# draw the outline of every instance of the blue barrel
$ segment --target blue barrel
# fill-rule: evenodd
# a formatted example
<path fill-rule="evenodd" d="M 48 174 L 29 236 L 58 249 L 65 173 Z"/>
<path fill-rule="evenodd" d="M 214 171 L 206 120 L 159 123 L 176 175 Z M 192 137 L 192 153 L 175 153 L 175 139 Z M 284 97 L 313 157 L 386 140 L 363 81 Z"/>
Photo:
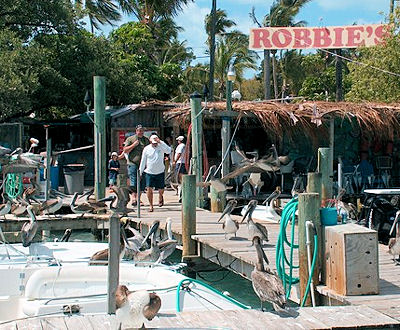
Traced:
<path fill-rule="evenodd" d="M 321 223 L 324 226 L 328 226 L 337 225 L 337 210 L 334 206 L 334 208 L 322 208 L 320 209 Z"/>
<path fill-rule="evenodd" d="M 58 190 L 59 186 L 59 167 L 57 166 L 51 166 L 50 168 L 50 172 L 51 188 L 55 190 Z"/>

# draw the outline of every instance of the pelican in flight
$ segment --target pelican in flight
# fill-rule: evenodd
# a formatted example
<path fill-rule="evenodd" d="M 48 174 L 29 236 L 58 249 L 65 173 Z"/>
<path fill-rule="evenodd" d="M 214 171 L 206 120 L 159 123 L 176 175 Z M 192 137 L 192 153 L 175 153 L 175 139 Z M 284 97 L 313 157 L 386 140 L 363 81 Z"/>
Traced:
<path fill-rule="evenodd" d="M 258 236 L 261 240 L 266 242 L 269 241 L 268 236 L 268 231 L 265 226 L 259 223 L 254 222 L 252 219 L 252 214 L 257 206 L 258 203 L 257 200 L 252 200 L 248 203 L 247 208 L 245 213 L 243 216 L 241 223 L 247 218 L 247 224 L 249 236 L 249 239 L 253 238 L 254 236 Z"/>
<path fill-rule="evenodd" d="M 88 204 L 89 203 L 75 204 L 75 203 L 77 199 L 78 195 L 77 191 L 74 195 L 70 205 L 70 207 L 73 213 L 77 214 L 81 214 L 82 218 L 85 213 L 91 213 L 93 212 L 95 208 Z"/>
<path fill-rule="evenodd" d="M 0 216 L 3 216 L 5 220 L 5 215 L 9 213 L 11 209 L 12 203 L 11 205 L 11 200 L 9 199 L 7 194 L 2 194 L 4 202 L 3 204 L 0 204 Z"/>
<path fill-rule="evenodd" d="M 282 282 L 280 278 L 273 272 L 268 267 L 264 268 L 264 259 L 267 264 L 270 264 L 266 255 L 261 246 L 260 238 L 256 235 L 253 239 L 253 245 L 255 246 L 257 254 L 257 262 L 255 267 L 251 274 L 252 284 L 253 288 L 255 292 L 259 298 L 261 303 L 261 309 L 263 312 L 263 302 L 270 302 L 273 306 L 274 310 L 279 312 L 285 310 L 286 301 L 286 297 Z"/>
<path fill-rule="evenodd" d="M 253 187 L 253 191 L 252 192 L 254 196 L 258 196 L 256 195 L 259 194 L 261 188 L 264 184 L 264 183 L 261 179 L 261 173 L 250 173 L 249 179 L 246 181 Z"/>
<path fill-rule="evenodd" d="M 147 320 L 150 321 L 156 316 L 161 307 L 161 298 L 155 293 L 150 293 L 144 290 L 134 292 L 130 291 L 125 285 L 119 285 L 115 294 L 116 300 L 116 318 L 121 325 L 121 329 L 135 329 L 144 327 L 144 324 Z"/>
<path fill-rule="evenodd" d="M 396 216 L 391 229 L 390 232 L 390 236 L 395 229 L 396 231 L 396 236 L 395 238 L 391 238 L 389 239 L 388 248 L 389 248 L 388 253 L 389 253 L 394 256 L 393 257 L 393 261 L 397 264 L 395 265 L 400 265 L 400 232 L 398 223 L 400 215 L 400 211 L 396 211 Z M 395 259 L 396 256 L 399 256 L 399 259 Z"/>
<path fill-rule="evenodd" d="M 161 263 L 165 261 L 175 250 L 176 248 L 177 242 L 178 241 L 173 238 L 172 229 L 172 220 L 169 216 L 166 220 L 166 226 L 165 230 L 167 234 L 168 235 L 166 239 L 158 243 L 158 247 L 160 251 L 160 255 L 156 263 Z"/>
<path fill-rule="evenodd" d="M 33 212 L 33 206 L 28 204 L 27 211 L 31 219 L 30 222 L 25 222 L 22 227 L 21 232 L 22 246 L 26 247 L 30 246 L 38 228 L 38 223 L 37 223 L 35 214 Z"/>

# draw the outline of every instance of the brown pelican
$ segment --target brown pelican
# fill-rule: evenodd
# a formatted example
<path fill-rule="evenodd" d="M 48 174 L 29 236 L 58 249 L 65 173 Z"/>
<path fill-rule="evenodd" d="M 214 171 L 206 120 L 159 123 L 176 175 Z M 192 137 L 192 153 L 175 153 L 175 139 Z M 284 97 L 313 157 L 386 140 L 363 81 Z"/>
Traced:
<path fill-rule="evenodd" d="M 176 248 L 177 242 L 178 241 L 173 238 L 172 230 L 171 225 L 172 227 L 172 222 L 171 218 L 167 218 L 166 221 L 166 230 L 168 237 L 164 240 L 158 243 L 158 247 L 160 250 L 160 255 L 156 263 L 161 263 L 167 259 L 175 250 Z"/>
<path fill-rule="evenodd" d="M 67 228 L 64 232 L 63 237 L 62 235 L 61 239 L 55 238 L 54 242 L 68 242 L 70 237 L 72 233 L 72 230 L 69 228 Z"/>
<path fill-rule="evenodd" d="M 279 222 L 280 220 L 280 216 L 274 206 L 274 202 L 278 199 L 281 193 L 279 185 L 274 192 L 270 194 L 267 199 L 262 203 L 265 204 L 266 204 L 266 215 L 267 219 L 275 220 Z"/>
<path fill-rule="evenodd" d="M 33 206 L 28 204 L 27 211 L 31 219 L 30 222 L 25 222 L 22 227 L 21 232 L 22 246 L 27 247 L 31 244 L 34 237 L 36 233 L 38 228 L 38 224 L 36 220 L 36 217 L 32 210 Z"/>
<path fill-rule="evenodd" d="M 127 206 L 130 200 L 130 193 L 128 188 L 124 187 L 111 186 L 111 190 L 117 195 L 112 195 L 108 197 L 99 200 L 98 202 L 112 201 L 110 205 L 110 209 L 115 212 L 118 213 L 126 214 L 128 213 Z"/>
<path fill-rule="evenodd" d="M 158 246 L 155 238 L 157 230 L 159 226 L 159 221 L 157 220 L 155 221 L 154 221 L 149 231 L 143 241 L 141 245 L 142 246 L 146 243 L 147 239 L 151 236 L 151 243 L 150 248 L 143 251 L 138 251 L 134 256 L 134 260 L 137 261 L 143 261 L 154 262 L 158 260 L 160 256 L 160 250 L 159 246 Z"/>
<path fill-rule="evenodd" d="M 264 184 L 264 183 L 261 179 L 261 173 L 250 173 L 249 179 L 247 180 L 253 188 L 253 195 L 255 196 L 259 193 L 261 188 Z"/>
<path fill-rule="evenodd" d="M 268 259 L 261 246 L 260 239 L 257 235 L 253 239 L 253 245 L 255 246 L 257 254 L 257 262 L 255 268 L 251 273 L 252 285 L 255 292 L 259 298 L 261 302 L 261 310 L 263 310 L 263 302 L 267 301 L 271 303 L 276 311 L 280 311 L 284 310 L 286 302 L 286 298 L 285 293 L 282 282 L 276 274 L 270 270 L 268 266 L 264 268 L 264 259 L 268 265 L 269 263 Z"/>
<path fill-rule="evenodd" d="M 94 189 L 91 189 L 78 198 L 79 199 L 86 197 L 85 202 L 86 200 L 86 203 L 95 208 L 96 208 L 97 212 L 98 212 L 102 210 L 106 210 L 107 207 L 104 201 L 99 200 L 97 202 L 94 196 Z"/>
<path fill-rule="evenodd" d="M 0 204 L 0 216 L 3 216 L 5 220 L 5 215 L 9 213 L 11 209 L 12 203 L 11 205 L 11 200 L 9 199 L 7 194 L 2 194 L 4 202 L 3 204 Z"/>
<path fill-rule="evenodd" d="M 124 285 L 119 285 L 115 294 L 116 300 L 116 318 L 121 325 L 121 329 L 135 329 L 144 327 L 144 323 L 148 320 L 151 321 L 157 314 L 161 307 L 161 299 L 157 294 L 148 292 L 144 290 L 133 292 L 128 290 L 128 288 Z"/>
<path fill-rule="evenodd" d="M 39 210 L 40 210 L 41 214 L 53 214 L 59 210 L 63 205 L 63 200 L 61 197 L 57 197 L 57 198 L 50 199 L 41 203 Z"/>
<path fill-rule="evenodd" d="M 77 199 L 78 195 L 78 193 L 75 193 L 71 202 L 70 207 L 73 213 L 77 214 L 81 214 L 82 216 L 82 218 L 85 213 L 91 213 L 93 212 L 95 208 L 91 206 L 87 203 L 84 203 L 76 205 L 75 203 Z"/>
<path fill-rule="evenodd" d="M 227 234 L 234 234 L 235 238 L 236 236 L 236 232 L 238 231 L 239 227 L 239 223 L 231 218 L 230 214 L 226 214 L 225 217 L 225 219 L 222 227 L 225 233 L 225 240 Z M 220 221 L 219 219 L 218 222 Z"/>
<path fill-rule="evenodd" d="M 391 229 L 390 234 L 390 236 L 395 228 L 396 232 L 396 237 L 394 238 L 390 238 L 389 241 L 388 246 L 389 250 L 388 251 L 392 256 L 393 254 L 393 261 L 397 264 L 395 265 L 400 265 L 400 233 L 399 226 L 397 223 L 399 220 L 400 215 L 400 211 L 396 211 L 396 216 Z M 399 259 L 396 260 L 395 258 L 398 254 L 399 258 Z"/>
<path fill-rule="evenodd" d="M 93 255 L 91 257 L 89 263 L 89 265 L 107 265 L 108 263 L 109 250 L 108 248 L 97 252 Z M 125 232 L 123 228 L 121 228 L 120 231 L 120 259 L 121 261 L 125 254 L 126 244 L 126 237 Z"/>
<path fill-rule="evenodd" d="M 237 206 L 238 203 L 237 200 L 233 199 L 234 200 L 229 200 L 220 217 L 218 220 L 218 223 L 226 214 L 230 215 Z"/>
<path fill-rule="evenodd" d="M 27 210 L 27 208 L 29 205 L 29 203 L 23 198 L 19 196 L 14 200 L 14 203 L 11 208 L 11 213 L 16 216 L 20 216 L 24 214 Z"/>
<path fill-rule="evenodd" d="M 261 241 L 269 241 L 268 236 L 268 231 L 265 226 L 259 223 L 255 223 L 252 219 L 252 214 L 255 209 L 256 208 L 258 203 L 257 200 L 252 200 L 248 203 L 246 211 L 242 219 L 241 224 L 247 217 L 247 223 L 249 235 L 249 239 L 255 236 L 256 236 L 260 237 Z"/>

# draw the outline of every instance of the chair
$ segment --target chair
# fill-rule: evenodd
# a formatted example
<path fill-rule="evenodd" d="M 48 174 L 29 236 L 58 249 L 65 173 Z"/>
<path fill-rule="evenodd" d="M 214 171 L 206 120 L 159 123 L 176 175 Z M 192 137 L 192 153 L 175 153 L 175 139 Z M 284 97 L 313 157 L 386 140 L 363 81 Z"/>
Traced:
<path fill-rule="evenodd" d="M 382 182 L 384 188 L 388 188 L 390 184 L 391 172 L 393 166 L 392 162 L 392 158 L 389 156 L 379 156 L 375 158 L 375 164 L 376 168 L 378 171 L 378 178 L 382 180 L 380 181 L 379 179 L 378 186 L 380 188 L 381 188 L 380 183 Z"/>

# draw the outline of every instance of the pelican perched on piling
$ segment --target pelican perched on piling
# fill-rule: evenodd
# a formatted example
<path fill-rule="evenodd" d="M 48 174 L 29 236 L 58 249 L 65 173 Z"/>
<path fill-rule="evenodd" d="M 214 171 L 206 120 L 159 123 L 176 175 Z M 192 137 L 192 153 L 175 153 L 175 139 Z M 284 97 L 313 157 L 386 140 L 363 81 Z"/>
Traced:
<path fill-rule="evenodd" d="M 161 307 L 161 298 L 155 293 L 150 293 L 144 290 L 134 292 L 130 291 L 125 285 L 119 285 L 115 294 L 116 300 L 116 318 L 121 325 L 121 329 L 133 329 L 142 328 L 147 320 L 151 321 L 157 314 Z"/>
<path fill-rule="evenodd" d="M 36 234 L 38 228 L 38 224 L 36 220 L 36 217 L 32 210 L 33 206 L 28 204 L 27 211 L 30 217 L 31 218 L 29 222 L 25 222 L 22 227 L 21 232 L 22 246 L 27 247 L 31 244 L 33 239 Z"/>
<path fill-rule="evenodd" d="M 87 203 L 75 204 L 76 201 L 78 196 L 78 195 L 77 191 L 74 195 L 72 200 L 70 204 L 70 207 L 73 213 L 77 214 L 81 214 L 82 218 L 85 213 L 91 213 L 96 209 Z"/>
<path fill-rule="evenodd" d="M 161 263 L 165 261 L 175 250 L 176 248 L 177 242 L 178 241 L 173 238 L 172 229 L 172 220 L 169 216 L 166 220 L 166 226 L 165 230 L 167 234 L 168 235 L 166 239 L 158 243 L 158 247 L 160 251 L 160 255 L 156 263 Z"/>
<path fill-rule="evenodd" d="M 0 204 L 0 216 L 3 216 L 5 220 L 5 215 L 9 213 L 11 209 L 12 204 L 10 199 L 9 199 L 7 194 L 2 194 L 4 203 L 2 204 Z"/>
<path fill-rule="evenodd" d="M 249 239 L 254 238 L 252 237 L 256 236 L 260 237 L 261 241 L 269 241 L 268 236 L 268 231 L 265 226 L 259 223 L 255 223 L 252 219 L 252 214 L 257 206 L 258 203 L 257 200 L 252 200 L 248 203 L 247 208 L 245 213 L 243 216 L 241 223 L 247 218 L 247 224 L 249 236 Z"/>
<path fill-rule="evenodd" d="M 253 245 L 255 246 L 257 254 L 257 262 L 255 267 L 251 274 L 252 284 L 253 288 L 255 292 L 259 298 L 261 303 L 261 310 L 263 310 L 263 302 L 269 301 L 277 312 L 284 310 L 286 303 L 286 297 L 282 282 L 280 278 L 276 274 L 270 270 L 268 266 L 264 268 L 264 259 L 268 265 L 269 262 L 267 257 L 261 246 L 260 238 L 256 235 L 253 239 Z"/>
<path fill-rule="evenodd" d="M 400 211 L 396 211 L 396 216 L 391 229 L 390 232 L 390 236 L 395 229 L 396 231 L 396 236 L 395 238 L 391 238 L 389 239 L 388 248 L 389 248 L 388 253 L 389 253 L 394 256 L 393 257 L 393 261 L 397 264 L 395 265 L 400 265 L 400 232 L 398 223 L 400 215 Z M 399 256 L 399 259 L 395 259 L 396 256 Z"/>

